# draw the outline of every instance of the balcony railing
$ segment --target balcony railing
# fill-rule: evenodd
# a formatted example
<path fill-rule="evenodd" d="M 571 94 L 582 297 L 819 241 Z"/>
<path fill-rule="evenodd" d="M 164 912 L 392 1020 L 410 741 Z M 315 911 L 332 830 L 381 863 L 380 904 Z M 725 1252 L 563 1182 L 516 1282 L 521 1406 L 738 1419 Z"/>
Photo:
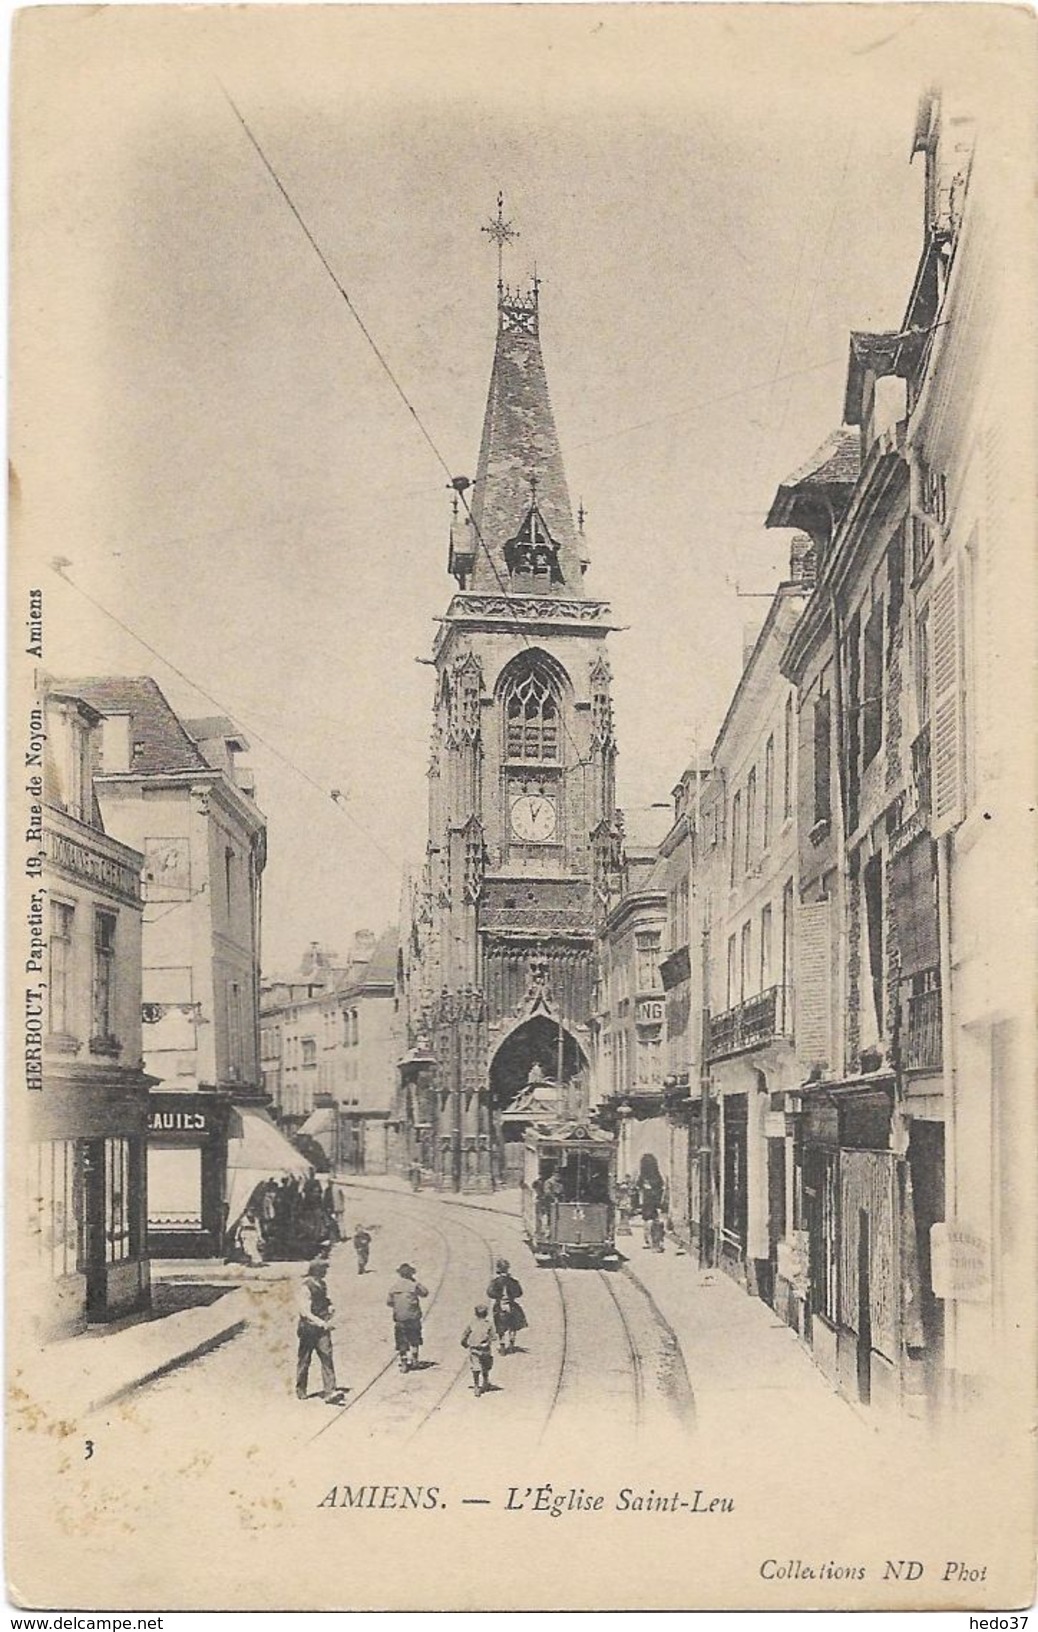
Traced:
<path fill-rule="evenodd" d="M 788 989 L 778 984 L 709 1019 L 708 1034 L 708 1054 L 711 1061 L 767 1044 L 776 1038 L 790 1035 L 792 1030 L 792 1013 Z"/>
<path fill-rule="evenodd" d="M 901 980 L 902 1064 L 905 1070 L 939 1071 L 942 1066 L 942 1013 L 939 969 L 935 967 L 921 971 Z"/>

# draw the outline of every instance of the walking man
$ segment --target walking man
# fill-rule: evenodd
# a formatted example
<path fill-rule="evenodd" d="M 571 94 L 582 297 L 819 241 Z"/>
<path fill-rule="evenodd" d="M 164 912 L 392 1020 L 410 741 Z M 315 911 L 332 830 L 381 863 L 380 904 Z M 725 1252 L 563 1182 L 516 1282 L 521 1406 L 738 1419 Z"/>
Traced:
<path fill-rule="evenodd" d="M 328 1265 L 324 1259 L 315 1259 L 309 1265 L 307 1274 L 301 1284 L 298 1298 L 296 1396 L 305 1400 L 312 1356 L 316 1353 L 320 1362 L 322 1377 L 322 1398 L 329 1404 L 341 1404 L 344 1392 L 337 1384 L 335 1372 L 331 1332 L 333 1328 L 333 1311 L 326 1285 Z"/>
<path fill-rule="evenodd" d="M 422 1312 L 420 1299 L 428 1296 L 427 1289 L 417 1282 L 415 1267 L 405 1262 L 398 1267 L 397 1278 L 391 1286 L 386 1302 L 393 1312 L 394 1338 L 401 1371 L 406 1372 L 416 1367 L 422 1340 Z"/>

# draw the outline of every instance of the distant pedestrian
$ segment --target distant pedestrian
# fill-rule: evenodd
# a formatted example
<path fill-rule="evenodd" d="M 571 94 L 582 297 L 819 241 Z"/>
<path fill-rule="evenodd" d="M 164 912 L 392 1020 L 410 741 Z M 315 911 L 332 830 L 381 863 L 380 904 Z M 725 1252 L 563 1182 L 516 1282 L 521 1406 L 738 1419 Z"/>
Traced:
<path fill-rule="evenodd" d="M 362 1224 L 358 1224 L 354 1231 L 352 1239 L 357 1259 L 357 1272 L 362 1275 L 366 1272 L 369 1258 L 371 1239 L 370 1233 Z"/>
<path fill-rule="evenodd" d="M 473 1319 L 467 1326 L 461 1338 L 462 1346 L 467 1347 L 472 1373 L 474 1391 L 478 1397 L 490 1387 L 490 1375 L 493 1365 L 494 1324 L 489 1317 L 488 1305 L 481 1303 L 475 1306 Z"/>
<path fill-rule="evenodd" d="M 253 1211 L 248 1209 L 238 1225 L 236 1235 L 238 1248 L 246 1264 L 252 1266 L 260 1265 L 263 1261 L 263 1240 L 260 1225 Z"/>
<path fill-rule="evenodd" d="M 311 1262 L 300 1287 L 297 1308 L 297 1341 L 296 1398 L 306 1399 L 311 1359 L 316 1352 L 320 1362 L 322 1377 L 322 1398 L 329 1404 L 341 1404 L 343 1393 L 336 1380 L 332 1343 L 333 1311 L 326 1285 L 328 1265 L 324 1259 L 316 1259 Z"/>
<path fill-rule="evenodd" d="M 524 1291 L 517 1279 L 511 1275 L 508 1259 L 498 1258 L 495 1265 L 496 1273 L 487 1288 L 487 1296 L 491 1300 L 493 1309 L 493 1324 L 499 1341 L 501 1353 L 514 1352 L 516 1334 L 527 1327 L 528 1323 L 520 1301 Z"/>
<path fill-rule="evenodd" d="M 412 1191 L 417 1193 L 420 1190 L 422 1181 L 422 1169 L 420 1163 L 414 1161 L 409 1165 L 408 1172 L 409 1181 Z"/>
<path fill-rule="evenodd" d="M 393 1312 L 394 1340 L 401 1370 L 406 1372 L 417 1367 L 422 1340 L 422 1312 L 420 1299 L 428 1296 L 427 1289 L 417 1282 L 415 1267 L 405 1262 L 398 1267 L 397 1278 L 391 1286 L 386 1302 Z"/>

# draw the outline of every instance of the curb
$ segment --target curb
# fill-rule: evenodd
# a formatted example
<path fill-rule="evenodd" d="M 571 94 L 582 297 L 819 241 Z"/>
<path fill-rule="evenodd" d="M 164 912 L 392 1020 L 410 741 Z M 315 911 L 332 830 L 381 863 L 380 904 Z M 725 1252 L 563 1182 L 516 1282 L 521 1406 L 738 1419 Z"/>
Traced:
<path fill-rule="evenodd" d="M 335 1180 L 346 1188 L 360 1189 L 384 1194 L 404 1196 L 411 1195 L 418 1199 L 432 1200 L 445 1205 L 451 1205 L 468 1210 L 475 1210 L 500 1216 L 521 1219 L 521 1210 L 508 1208 L 488 1206 L 478 1202 L 460 1200 L 454 1195 L 432 1190 L 420 1190 L 416 1192 L 406 1188 L 397 1189 L 365 1182 L 356 1176 Z"/>
<path fill-rule="evenodd" d="M 198 1343 L 123 1385 L 114 1391 L 91 1402 L 85 1408 L 84 1415 L 88 1415 L 115 1404 L 155 1381 L 173 1372 L 216 1349 L 240 1334 L 248 1324 L 247 1317 L 241 1317 Z"/>

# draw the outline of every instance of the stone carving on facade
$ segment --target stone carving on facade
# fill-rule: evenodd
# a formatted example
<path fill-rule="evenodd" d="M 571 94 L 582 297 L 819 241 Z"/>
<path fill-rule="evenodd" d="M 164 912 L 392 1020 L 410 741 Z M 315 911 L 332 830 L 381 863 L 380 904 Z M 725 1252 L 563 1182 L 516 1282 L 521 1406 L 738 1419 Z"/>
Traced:
<path fill-rule="evenodd" d="M 465 848 L 464 853 L 464 876 L 463 891 L 465 902 L 475 905 L 479 900 L 482 892 L 485 869 L 485 850 L 482 826 L 478 818 L 473 815 L 466 824 L 463 831 Z"/>
<path fill-rule="evenodd" d="M 480 735 L 480 720 L 483 683 L 482 665 L 477 655 L 470 652 L 459 657 L 454 666 L 453 706 L 454 716 L 454 734 L 459 742 L 469 744 L 478 743 Z"/>
<path fill-rule="evenodd" d="M 454 598 L 448 616 L 467 614 L 483 617 L 501 618 L 513 622 L 518 618 L 533 621 L 542 621 L 563 618 L 584 622 L 593 621 L 609 610 L 607 603 L 549 598 L 489 596 L 467 594 Z"/>
<path fill-rule="evenodd" d="M 523 1007 L 527 1013 L 532 1014 L 539 1011 L 548 1011 L 554 1008 L 554 996 L 550 978 L 550 965 L 548 959 L 540 955 L 534 955 L 529 961 L 529 978 L 523 1001 Z"/>

